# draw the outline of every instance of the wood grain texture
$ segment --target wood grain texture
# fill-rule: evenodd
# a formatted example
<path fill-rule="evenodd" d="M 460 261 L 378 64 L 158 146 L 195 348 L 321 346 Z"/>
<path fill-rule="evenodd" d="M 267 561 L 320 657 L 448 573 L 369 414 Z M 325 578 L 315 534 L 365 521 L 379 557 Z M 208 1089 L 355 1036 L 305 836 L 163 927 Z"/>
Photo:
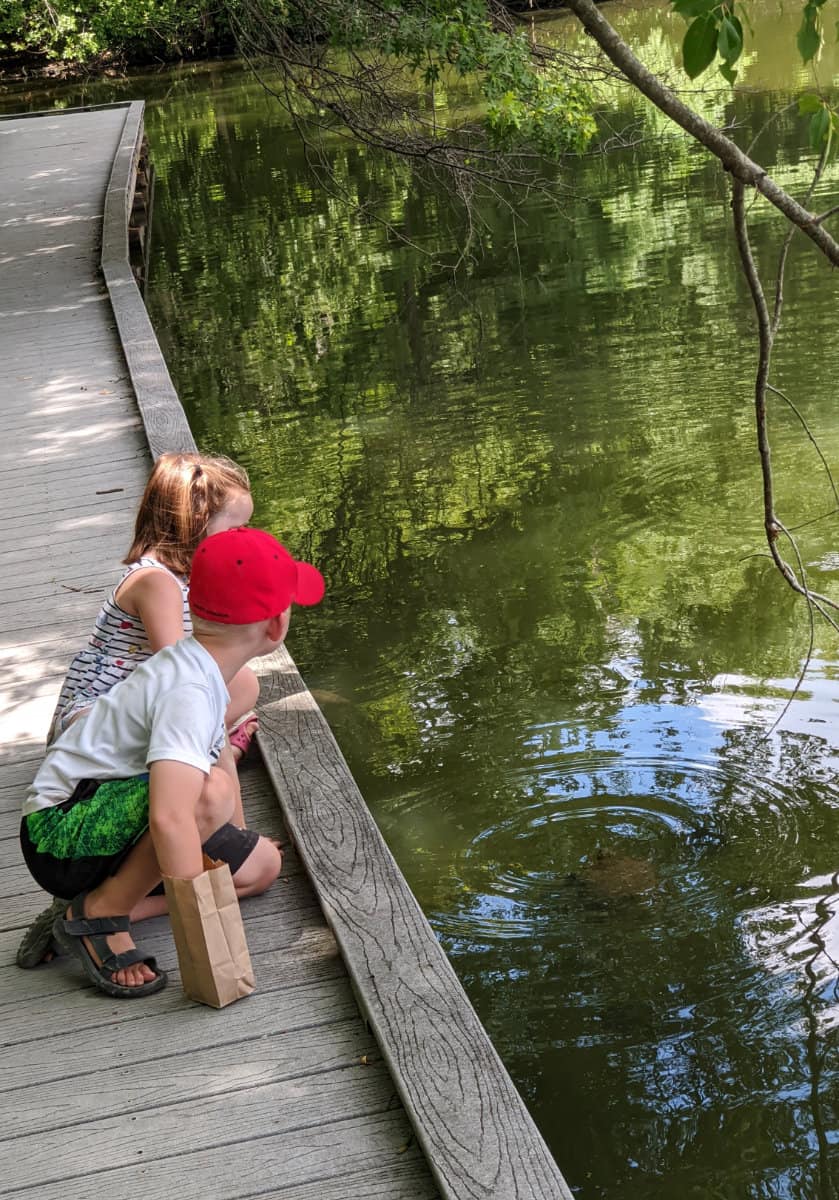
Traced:
<path fill-rule="evenodd" d="M 0 1179 L 7 1178 L 14 1169 L 16 1186 L 41 1189 L 50 1183 L 64 1181 L 74 1193 L 74 1181 L 96 1169 L 96 1164 L 116 1164 L 128 1158 L 148 1164 L 161 1158 L 161 1147 L 169 1158 L 228 1146 L 230 1152 L 242 1155 L 236 1144 L 301 1129 L 328 1125 L 339 1113 L 345 1120 L 385 1113 L 391 1108 L 395 1090 L 382 1063 L 365 1068 L 358 1063 L 326 1072 L 302 1073 L 293 1078 L 261 1083 L 252 1078 L 245 1087 L 206 1093 L 204 1077 L 193 1078 L 181 1098 L 163 1083 L 163 1097 L 159 1098 L 145 1072 L 138 1101 L 142 1108 L 142 1120 L 131 1112 L 114 1115 L 107 1091 L 103 1096 L 92 1080 L 82 1124 L 52 1124 L 49 1137 L 50 1154 L 38 1153 L 44 1141 L 41 1131 L 0 1141 Z M 96 1163 L 90 1163 L 90 1144 L 97 1146 Z M 175 1076 L 179 1066 L 173 1062 L 168 1067 Z"/>
<path fill-rule="evenodd" d="M 2 1141 L 88 1122 L 92 1114 L 106 1112 L 114 1118 L 135 1113 L 139 1105 L 162 1107 L 196 1098 L 226 1095 L 231 1096 L 255 1087 L 356 1066 L 361 1071 L 377 1063 L 378 1053 L 374 1040 L 357 1019 L 269 1034 L 248 1042 L 228 1042 L 194 1051 L 190 1054 L 158 1058 L 146 1064 L 138 1081 L 136 1067 L 115 1063 L 95 1074 L 54 1081 L 50 1088 L 33 1093 L 32 1087 L 10 1087 L 2 1095 L 4 1110 Z"/>
<path fill-rule="evenodd" d="M 346 1177 L 416 1165 L 420 1157 L 411 1141 L 411 1131 L 402 1110 L 343 1120 L 337 1115 L 330 1123 L 273 1133 L 250 1140 L 239 1150 L 227 1144 L 185 1153 L 168 1150 L 168 1141 L 158 1148 L 158 1156 L 150 1162 L 142 1155 L 131 1153 L 130 1127 L 126 1127 L 127 1146 L 120 1165 L 110 1167 L 92 1162 L 89 1174 L 40 1185 L 35 1189 L 12 1186 L 1 1194 L 28 1200 L 102 1200 L 102 1196 L 122 1200 L 132 1200 L 139 1195 L 169 1200 L 236 1200 L 263 1195 L 267 1187 L 285 1189 L 308 1183 L 321 1187 L 327 1179 L 336 1187 Z"/>
<path fill-rule="evenodd" d="M 127 224 L 143 130 L 143 103 L 135 102 L 129 106 L 122 138 L 116 154 L 105 200 L 102 243 L 101 268 L 108 291 L 152 457 L 156 459 L 163 452 L 190 452 L 196 449 L 195 442 L 162 355 L 141 295 L 128 261 L 127 240 Z"/>
<path fill-rule="evenodd" d="M 260 748 L 282 803 L 288 825 L 349 968 L 356 994 L 380 1045 L 443 1196 L 459 1200 L 508 1200 L 535 1197 L 572 1199 L 570 1191 L 385 844 L 323 716 L 303 684 L 288 653 L 283 649 L 263 662 Z"/>

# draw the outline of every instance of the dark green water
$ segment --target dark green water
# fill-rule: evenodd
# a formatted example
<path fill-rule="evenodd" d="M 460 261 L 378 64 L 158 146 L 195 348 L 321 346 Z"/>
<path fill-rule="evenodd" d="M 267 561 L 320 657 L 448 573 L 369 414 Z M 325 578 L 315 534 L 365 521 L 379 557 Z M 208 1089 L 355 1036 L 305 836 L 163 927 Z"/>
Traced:
<path fill-rule="evenodd" d="M 463 221 L 450 200 L 364 148 L 337 139 L 327 151 L 342 192 L 363 208 L 360 216 L 311 180 L 302 151 L 274 103 L 233 63 L 114 83 L 85 97 L 143 95 L 157 176 L 149 308 L 200 446 L 231 454 L 251 470 L 260 521 L 323 568 L 330 585 L 324 605 L 294 618 L 289 646 L 325 711 L 385 836 L 576 1193 L 584 1200 L 825 1199 L 839 1195 L 839 1095 L 836 1063 L 839 839 L 837 639 L 817 628 L 814 665 L 778 732 L 765 736 L 788 696 L 808 645 L 807 619 L 760 551 L 760 493 L 750 405 L 752 318 L 734 262 L 724 180 L 704 156 L 673 137 L 569 165 L 562 174 L 573 195 L 558 209 L 534 198 L 514 222 L 504 206 L 483 206 L 483 250 L 452 276 Z M 830 461 L 837 461 L 835 285 L 829 271 L 801 248 L 790 258 L 789 309 L 773 378 L 800 406 Z M 801 82 L 773 8 L 764 5 L 757 23 L 762 55 L 745 70 L 752 91 L 707 98 L 709 112 L 742 121 L 741 145 Z M 835 506 L 816 455 L 791 413 L 779 404 L 771 414 L 781 516 L 792 526 Z M 774 121 L 759 147 L 784 184 L 802 189 L 808 168 L 803 131 L 791 110 Z M 800 531 L 811 586 L 837 594 L 834 517 Z M 671 62 L 670 22 L 651 12 L 624 18 L 648 59 Z M 762 262 L 771 263 L 781 228 L 762 208 L 752 219 Z M 603 96 L 612 123 L 641 119 L 616 92 Z M 45 97 L 18 91 L 5 106 L 42 105 Z M 835 169 L 820 187 L 821 206 L 835 201 Z M 837 69 L 827 58 L 818 65 L 823 84 Z"/>

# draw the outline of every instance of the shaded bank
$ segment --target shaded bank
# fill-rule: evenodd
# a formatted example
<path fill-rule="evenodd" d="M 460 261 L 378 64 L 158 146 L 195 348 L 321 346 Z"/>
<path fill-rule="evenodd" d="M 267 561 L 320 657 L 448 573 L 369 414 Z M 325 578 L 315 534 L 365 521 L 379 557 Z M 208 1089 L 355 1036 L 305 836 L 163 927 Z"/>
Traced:
<path fill-rule="evenodd" d="M 0 81 L 41 77 L 63 79 L 104 75 L 120 69 L 192 61 L 236 53 L 236 40 L 227 5 L 197 0 L 123 0 L 119 5 L 98 0 L 55 0 L 47 6 L 39 0 L 11 0 L 0 8 Z M 540 18 L 564 6 L 561 0 L 543 0 L 535 9 L 525 0 L 499 0 L 499 7 L 514 17 Z"/>

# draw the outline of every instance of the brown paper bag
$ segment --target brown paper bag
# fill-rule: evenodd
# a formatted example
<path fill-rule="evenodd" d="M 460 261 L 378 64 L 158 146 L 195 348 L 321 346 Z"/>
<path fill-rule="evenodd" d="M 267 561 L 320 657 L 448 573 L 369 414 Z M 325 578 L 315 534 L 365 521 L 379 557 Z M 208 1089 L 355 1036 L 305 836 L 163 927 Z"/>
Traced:
<path fill-rule="evenodd" d="M 195 879 L 163 878 L 184 992 L 189 998 L 216 1008 L 221 1008 L 254 991 L 255 982 L 238 902 L 228 864 L 205 859 L 206 870 Z"/>

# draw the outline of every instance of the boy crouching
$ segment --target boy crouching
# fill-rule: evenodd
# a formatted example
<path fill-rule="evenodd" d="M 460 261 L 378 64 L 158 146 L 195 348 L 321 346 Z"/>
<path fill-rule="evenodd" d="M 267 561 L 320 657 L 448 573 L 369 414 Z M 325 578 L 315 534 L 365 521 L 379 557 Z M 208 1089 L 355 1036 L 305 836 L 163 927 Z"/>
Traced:
<path fill-rule="evenodd" d="M 193 619 L 193 635 L 157 652 L 108 693 L 98 698 L 87 714 L 69 726 L 51 746 L 24 799 L 20 841 L 27 866 L 39 885 L 55 896 L 74 896 L 52 927 L 52 935 L 62 948 L 78 957 L 91 982 L 108 995 L 121 998 L 145 996 L 164 988 L 167 975 L 134 946 L 129 919 L 152 915 L 149 894 L 164 876 L 193 879 L 203 872 L 203 852 L 229 863 L 239 895 L 253 894 L 268 887 L 281 871 L 281 852 L 271 841 L 231 823 L 238 799 L 235 777 L 217 763 L 224 744 L 224 716 L 229 699 L 226 685 L 250 659 L 273 652 L 287 636 L 291 604 L 318 604 L 325 590 L 322 576 L 312 565 L 296 561 L 270 533 L 242 527 L 210 536 L 199 545 L 191 569 L 189 598 Z"/>

